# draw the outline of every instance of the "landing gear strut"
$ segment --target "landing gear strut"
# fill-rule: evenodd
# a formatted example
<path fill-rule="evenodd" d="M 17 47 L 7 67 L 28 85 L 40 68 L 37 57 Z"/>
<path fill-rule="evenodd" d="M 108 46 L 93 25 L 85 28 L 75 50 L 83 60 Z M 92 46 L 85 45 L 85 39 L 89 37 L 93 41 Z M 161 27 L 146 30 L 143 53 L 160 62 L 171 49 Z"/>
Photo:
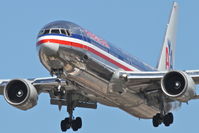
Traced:
<path fill-rule="evenodd" d="M 169 126 L 173 123 L 174 118 L 172 113 L 169 113 L 165 115 L 160 115 L 162 114 L 158 113 L 153 117 L 152 122 L 154 127 L 158 127 L 159 125 L 163 123 L 164 125 L 168 127 Z"/>
<path fill-rule="evenodd" d="M 73 112 L 75 107 L 74 101 L 72 101 L 72 95 L 69 94 L 67 97 L 68 100 L 67 111 L 69 115 L 70 116 L 61 121 L 60 127 L 61 125 L 61 130 L 64 132 L 71 128 L 74 130 L 72 131 L 76 131 L 82 127 L 82 119 L 79 117 L 74 118 L 73 116 Z"/>

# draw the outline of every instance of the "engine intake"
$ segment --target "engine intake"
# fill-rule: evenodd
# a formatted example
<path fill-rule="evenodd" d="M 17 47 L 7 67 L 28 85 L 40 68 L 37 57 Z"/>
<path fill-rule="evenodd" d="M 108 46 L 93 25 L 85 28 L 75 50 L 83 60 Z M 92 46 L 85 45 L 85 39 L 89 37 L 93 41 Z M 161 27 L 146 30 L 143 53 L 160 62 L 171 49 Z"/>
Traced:
<path fill-rule="evenodd" d="M 192 78 L 188 76 L 185 72 L 179 71 L 170 71 L 164 76 L 161 82 L 162 90 L 166 95 L 170 97 L 180 101 L 182 102 L 186 102 L 195 96 L 196 92 L 195 89 L 195 84 Z"/>
<path fill-rule="evenodd" d="M 18 108 L 22 110 L 26 110 L 31 108 L 35 106 L 37 104 L 38 96 L 37 91 L 34 86 L 29 82 L 31 81 L 20 79 L 14 79 L 16 80 L 11 80 L 6 86 L 4 90 L 4 95 L 5 99 L 9 104 Z"/>

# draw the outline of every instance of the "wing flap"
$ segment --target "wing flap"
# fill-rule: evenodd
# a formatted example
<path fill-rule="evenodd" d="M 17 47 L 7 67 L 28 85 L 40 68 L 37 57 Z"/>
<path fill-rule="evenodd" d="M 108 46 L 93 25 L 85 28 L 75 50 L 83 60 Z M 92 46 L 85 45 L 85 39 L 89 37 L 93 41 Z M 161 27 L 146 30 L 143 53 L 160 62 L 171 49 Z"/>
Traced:
<path fill-rule="evenodd" d="M 96 109 L 97 107 L 97 103 L 92 101 L 91 102 L 87 102 L 79 101 L 77 102 L 76 103 L 76 107 L 88 108 L 92 109 Z M 68 101 L 67 103 L 66 99 L 60 99 L 62 100 L 56 99 L 51 99 L 50 102 L 52 105 L 59 105 L 61 101 L 61 105 L 63 106 L 67 106 L 68 105 Z"/>

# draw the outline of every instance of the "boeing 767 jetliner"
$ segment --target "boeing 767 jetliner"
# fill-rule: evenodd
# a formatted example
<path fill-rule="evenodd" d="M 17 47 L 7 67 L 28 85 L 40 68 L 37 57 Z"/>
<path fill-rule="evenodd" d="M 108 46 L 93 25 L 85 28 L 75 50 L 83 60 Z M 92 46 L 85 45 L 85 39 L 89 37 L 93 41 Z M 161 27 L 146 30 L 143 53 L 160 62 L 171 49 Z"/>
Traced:
<path fill-rule="evenodd" d="M 196 84 L 199 84 L 199 70 L 183 71 L 175 70 L 173 66 L 174 64 L 176 37 L 176 25 L 178 13 L 178 4 L 174 2 L 172 9 L 159 60 L 156 68 L 150 66 L 140 61 L 136 58 L 127 54 L 114 46 L 110 43 L 104 40 L 92 33 L 73 23 L 66 21 L 56 21 L 48 24 L 42 28 L 38 35 L 36 46 L 38 50 L 39 59 L 43 65 L 50 73 L 52 77 L 47 78 L 25 79 L 0 80 L 0 94 L 4 96 L 6 101 L 11 105 L 22 110 L 27 110 L 33 108 L 37 103 L 39 94 L 44 93 L 49 93 L 50 99 L 50 104 L 57 105 L 60 110 L 62 106 L 67 106 L 67 110 L 69 117 L 62 120 L 60 125 L 63 132 L 71 128 L 76 131 L 82 127 L 82 121 L 80 117 L 73 117 L 73 110 L 77 107 L 90 108 L 97 109 L 97 103 L 121 109 L 132 115 L 141 119 L 152 119 L 153 126 L 156 127 L 163 123 L 166 127 L 173 123 L 174 119 L 172 112 L 176 104 L 180 106 L 181 104 L 193 99 L 199 99 L 199 97 L 196 93 Z"/>

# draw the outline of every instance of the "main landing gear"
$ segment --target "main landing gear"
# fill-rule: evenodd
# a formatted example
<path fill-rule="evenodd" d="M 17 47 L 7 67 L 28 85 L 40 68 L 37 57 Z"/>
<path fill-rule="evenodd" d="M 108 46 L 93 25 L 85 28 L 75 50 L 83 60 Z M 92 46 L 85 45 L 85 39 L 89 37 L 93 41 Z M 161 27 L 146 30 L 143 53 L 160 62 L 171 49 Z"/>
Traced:
<path fill-rule="evenodd" d="M 74 118 L 73 116 L 73 112 L 75 107 L 74 105 L 75 105 L 74 101 L 72 101 L 72 95 L 68 94 L 70 95 L 67 96 L 69 101 L 68 100 L 67 111 L 69 115 L 70 116 L 61 121 L 60 126 L 62 131 L 64 132 L 71 128 L 72 128 L 73 131 L 76 131 L 82 127 L 82 119 L 79 117 Z"/>
<path fill-rule="evenodd" d="M 73 112 L 76 106 L 74 105 L 77 105 L 76 101 L 73 100 L 73 95 L 72 93 L 68 93 L 67 97 L 66 95 L 67 99 L 67 104 L 68 102 L 67 107 L 67 111 L 69 115 L 70 116 L 61 121 L 60 126 L 62 131 L 64 132 L 71 128 L 72 128 L 73 131 L 76 131 L 82 127 L 82 119 L 80 117 L 76 117 L 76 119 L 73 115 Z"/>
<path fill-rule="evenodd" d="M 170 126 L 173 122 L 174 120 L 173 114 L 171 113 L 165 114 L 167 115 L 162 115 L 161 113 L 158 113 L 153 117 L 152 122 L 154 127 L 158 127 L 159 125 L 163 123 L 166 127 Z"/>

